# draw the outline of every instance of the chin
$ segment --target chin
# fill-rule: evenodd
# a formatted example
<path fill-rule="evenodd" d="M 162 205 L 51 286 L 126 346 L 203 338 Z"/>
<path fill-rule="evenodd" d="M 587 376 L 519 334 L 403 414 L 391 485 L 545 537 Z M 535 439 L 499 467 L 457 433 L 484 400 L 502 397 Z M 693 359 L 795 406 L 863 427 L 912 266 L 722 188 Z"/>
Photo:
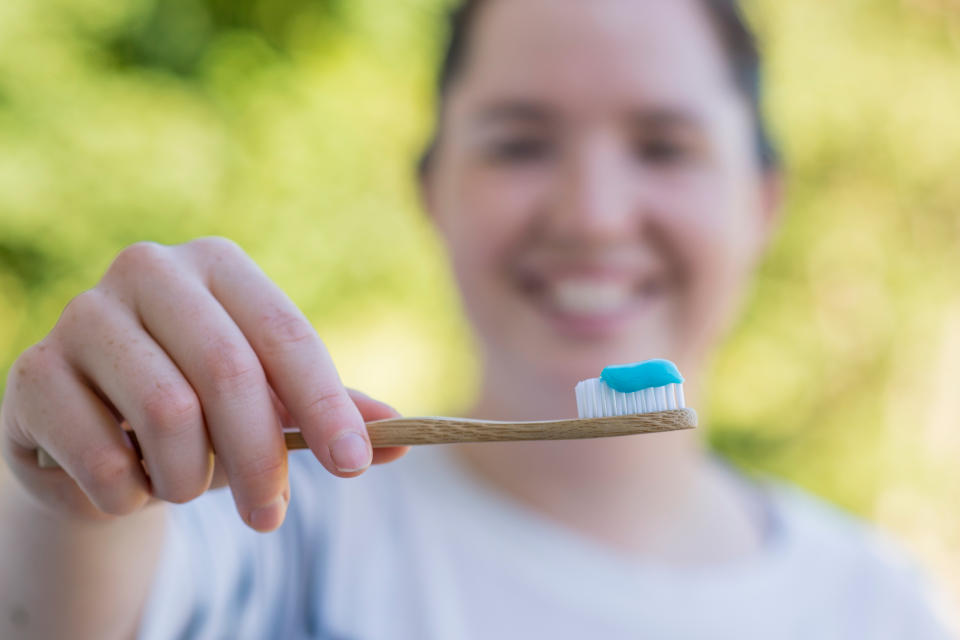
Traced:
<path fill-rule="evenodd" d="M 662 328 L 638 330 L 635 325 L 630 331 L 605 332 L 597 331 L 592 325 L 587 332 L 578 327 L 572 332 L 563 329 L 557 330 L 555 324 L 541 322 L 527 327 L 522 331 L 517 331 L 517 326 L 513 327 L 509 340 L 501 342 L 499 349 L 501 355 L 513 368 L 525 370 L 526 374 L 541 380 L 548 380 L 555 384 L 571 387 L 581 380 L 598 377 L 605 366 L 616 364 L 623 364 L 655 358 L 666 358 L 676 361 L 679 354 Z"/>
<path fill-rule="evenodd" d="M 673 359 L 678 355 L 670 329 L 667 300 L 641 300 L 610 312 L 596 313 L 565 313 L 552 310 L 539 310 L 536 330 L 530 332 L 538 337 L 525 342 L 535 344 L 539 352 L 549 355 L 545 358 L 556 369 L 577 375 L 579 379 L 598 376 L 603 367 L 613 364 L 621 364 L 655 358 Z"/>
<path fill-rule="evenodd" d="M 575 383 L 581 380 L 598 377 L 604 367 L 617 364 L 625 364 L 655 358 L 674 359 L 670 350 L 644 340 L 642 344 L 632 341 L 613 341 L 594 344 L 589 346 L 581 345 L 577 348 L 564 348 L 561 344 L 551 351 L 544 360 L 545 375 L 553 375 L 566 381 Z"/>

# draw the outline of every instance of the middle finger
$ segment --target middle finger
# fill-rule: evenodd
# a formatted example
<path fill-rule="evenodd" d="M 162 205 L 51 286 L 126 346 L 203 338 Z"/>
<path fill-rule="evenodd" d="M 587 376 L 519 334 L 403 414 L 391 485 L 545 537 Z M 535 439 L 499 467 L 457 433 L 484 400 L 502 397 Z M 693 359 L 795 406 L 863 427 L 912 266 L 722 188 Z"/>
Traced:
<path fill-rule="evenodd" d="M 133 298 L 142 324 L 178 365 L 199 396 L 215 454 L 225 470 L 239 512 L 246 522 L 259 531 L 273 529 L 282 521 L 289 498 L 286 450 L 279 421 L 269 396 L 266 378 L 257 356 L 232 318 L 195 275 L 175 265 L 168 265 L 161 277 L 150 277 L 148 282 L 135 283 Z"/>

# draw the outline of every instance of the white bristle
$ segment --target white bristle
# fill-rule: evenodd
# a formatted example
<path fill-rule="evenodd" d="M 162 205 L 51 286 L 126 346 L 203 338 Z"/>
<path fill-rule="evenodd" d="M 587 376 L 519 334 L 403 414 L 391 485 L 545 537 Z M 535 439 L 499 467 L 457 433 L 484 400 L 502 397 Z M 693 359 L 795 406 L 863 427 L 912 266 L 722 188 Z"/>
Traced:
<path fill-rule="evenodd" d="M 671 384 L 659 387 L 650 388 L 631 393 L 618 392 L 610 387 L 600 378 L 593 378 L 577 383 L 575 390 L 579 418 L 593 418 L 653 412 L 685 408 L 685 403 L 682 384 Z"/>

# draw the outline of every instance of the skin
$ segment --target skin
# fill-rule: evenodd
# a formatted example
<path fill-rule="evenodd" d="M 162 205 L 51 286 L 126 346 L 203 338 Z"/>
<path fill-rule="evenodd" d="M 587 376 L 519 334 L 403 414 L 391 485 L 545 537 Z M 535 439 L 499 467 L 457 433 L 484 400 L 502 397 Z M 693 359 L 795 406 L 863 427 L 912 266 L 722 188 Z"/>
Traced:
<path fill-rule="evenodd" d="M 343 386 L 320 338 L 304 316 L 236 244 L 222 238 L 203 238 L 175 247 L 142 242 L 122 250 L 96 287 L 73 298 L 48 336 L 22 354 L 12 365 L 0 414 L 4 458 L 15 479 L 2 478 L 0 498 L 0 582 L 15 586 L 0 593 L 0 636 L 7 638 L 93 637 L 132 637 L 160 547 L 165 502 L 188 502 L 213 487 L 229 484 L 240 516 L 251 528 L 266 532 L 281 525 L 290 496 L 281 426 L 298 425 L 317 459 L 338 477 L 357 477 L 371 462 L 388 462 L 401 456 L 407 448 L 371 449 L 364 422 L 398 415 L 392 408 Z M 138 434 L 147 474 L 123 438 L 120 421 Z M 63 469 L 42 469 L 37 466 L 36 447 L 43 447 Z"/>
<path fill-rule="evenodd" d="M 596 377 L 604 365 L 664 356 L 676 362 L 686 379 L 688 405 L 698 407 L 700 381 L 710 353 L 732 321 L 749 279 L 773 229 L 778 202 L 778 176 L 757 166 L 749 107 L 730 79 L 728 64 L 709 19 L 697 2 L 537 0 L 490 1 L 481 8 L 466 63 L 448 92 L 436 153 L 422 184 L 424 201 L 445 241 L 468 315 L 481 343 L 484 364 L 481 394 L 472 415 L 500 418 L 547 419 L 576 414 L 573 386 L 581 379 Z M 759 542 L 758 517 L 738 485 L 708 462 L 696 433 L 685 432 L 611 440 L 462 446 L 459 454 L 483 478 L 532 508 L 608 545 L 681 563 L 723 559 L 750 552 Z M 550 288 L 570 277 L 617 284 L 635 291 L 628 306 L 613 313 L 574 313 L 552 302 Z"/>
<path fill-rule="evenodd" d="M 483 383 L 473 416 L 536 420 L 574 414 L 573 385 L 609 364 L 654 357 L 672 358 L 687 378 L 687 402 L 694 407 L 707 356 L 729 323 L 771 230 L 777 203 L 775 175 L 759 170 L 752 148 L 749 110 L 726 76 L 725 60 L 706 17 L 692 0 L 665 3 L 654 0 L 490 0 L 482 9 L 467 64 L 447 96 L 435 158 L 422 184 L 424 202 L 444 240 L 483 354 Z M 19 356 L 10 371 L 0 417 L 3 453 L 9 470 L 0 485 L 0 637 L 132 637 L 154 571 L 167 502 L 187 502 L 214 486 L 229 484 L 243 522 L 263 532 L 280 526 L 290 497 L 280 427 L 298 425 L 318 460 L 336 476 L 356 477 L 370 464 L 402 457 L 403 447 L 371 451 L 363 421 L 397 415 L 390 407 L 343 387 L 324 344 L 304 316 L 236 244 L 222 238 L 201 238 L 175 247 L 141 242 L 121 252 L 96 287 L 73 298 L 48 336 Z M 748 553 L 759 544 L 759 524 L 741 488 L 709 464 L 695 434 L 681 433 L 594 441 L 463 446 L 456 451 L 477 475 L 526 505 L 603 544 L 677 563 L 704 563 Z M 630 304 L 612 313 L 572 313 L 556 308 L 549 293 L 558 281 L 572 277 L 600 280 L 635 291 Z M 133 428 L 144 450 L 146 474 L 118 429 Z M 48 450 L 64 469 L 38 469 L 35 448 Z M 358 438 L 346 449 L 334 449 L 346 433 Z"/>

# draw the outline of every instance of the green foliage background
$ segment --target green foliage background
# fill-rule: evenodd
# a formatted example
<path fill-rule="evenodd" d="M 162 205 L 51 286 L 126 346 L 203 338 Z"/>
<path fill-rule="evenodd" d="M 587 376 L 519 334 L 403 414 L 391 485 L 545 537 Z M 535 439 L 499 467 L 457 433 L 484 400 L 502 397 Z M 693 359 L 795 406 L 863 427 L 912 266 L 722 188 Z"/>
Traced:
<path fill-rule="evenodd" d="M 442 0 L 5 0 L 0 3 L 0 371 L 47 333 L 70 298 L 94 284 L 120 249 L 141 239 L 177 244 L 205 234 L 234 238 L 305 311 L 327 341 L 346 382 L 368 390 L 410 413 L 456 411 L 469 397 L 474 379 L 472 350 L 440 246 L 417 205 L 411 166 L 431 123 L 432 79 L 442 37 Z M 785 221 L 739 327 L 715 362 L 709 417 L 712 444 L 747 469 L 783 476 L 878 522 L 899 535 L 955 593 L 960 594 L 960 189 L 960 9 L 958 0 L 836 0 L 830 3 L 753 0 L 748 9 L 767 48 L 768 111 L 786 152 L 788 200 Z"/>

